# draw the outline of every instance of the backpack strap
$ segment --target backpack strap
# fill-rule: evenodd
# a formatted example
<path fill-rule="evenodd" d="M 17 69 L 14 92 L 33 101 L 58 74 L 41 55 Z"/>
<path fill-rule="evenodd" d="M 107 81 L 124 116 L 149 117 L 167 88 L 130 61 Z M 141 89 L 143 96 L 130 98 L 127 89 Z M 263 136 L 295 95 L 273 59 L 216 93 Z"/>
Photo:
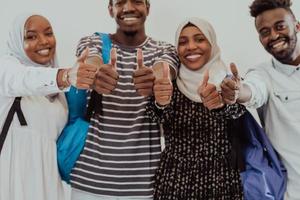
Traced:
<path fill-rule="evenodd" d="M 101 113 L 101 109 L 102 95 L 99 94 L 94 90 L 93 89 L 90 95 L 90 99 L 88 104 L 86 113 L 86 117 L 85 117 L 87 121 L 90 121 L 90 119 L 93 113 Z M 99 36 L 102 40 L 102 59 L 105 64 L 109 63 L 110 61 L 110 60 L 111 40 L 109 34 L 97 32 L 95 34 Z"/>
<path fill-rule="evenodd" d="M 16 97 L 9 111 L 6 119 L 4 123 L 3 128 L 0 135 L 0 155 L 9 129 L 9 128 L 13 119 L 15 113 L 17 113 L 18 118 L 21 126 L 27 126 L 27 122 L 26 121 L 23 113 L 21 109 L 20 102 L 22 97 Z"/>

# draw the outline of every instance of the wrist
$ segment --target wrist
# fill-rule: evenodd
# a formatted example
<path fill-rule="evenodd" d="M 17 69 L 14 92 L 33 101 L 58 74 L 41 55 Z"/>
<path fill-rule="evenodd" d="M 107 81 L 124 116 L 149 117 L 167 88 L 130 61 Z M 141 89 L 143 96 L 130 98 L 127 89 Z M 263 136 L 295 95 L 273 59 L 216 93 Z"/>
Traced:
<path fill-rule="evenodd" d="M 70 86 L 69 77 L 69 73 L 70 69 L 61 69 L 58 71 L 57 84 L 58 82 L 58 87 L 62 90 Z"/>

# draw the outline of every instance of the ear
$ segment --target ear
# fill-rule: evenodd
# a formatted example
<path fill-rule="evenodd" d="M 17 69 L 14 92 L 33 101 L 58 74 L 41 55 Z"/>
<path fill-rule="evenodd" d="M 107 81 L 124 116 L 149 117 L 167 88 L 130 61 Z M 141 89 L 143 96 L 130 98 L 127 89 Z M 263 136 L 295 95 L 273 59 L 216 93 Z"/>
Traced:
<path fill-rule="evenodd" d="M 298 20 L 296 23 L 295 29 L 297 33 L 300 32 L 300 22 Z"/>
<path fill-rule="evenodd" d="M 113 12 L 113 8 L 112 5 L 108 5 L 108 7 L 109 13 L 112 18 L 114 18 Z"/>
<path fill-rule="evenodd" d="M 147 6 L 147 17 L 149 15 L 150 11 L 150 3 L 149 3 L 145 6 Z"/>

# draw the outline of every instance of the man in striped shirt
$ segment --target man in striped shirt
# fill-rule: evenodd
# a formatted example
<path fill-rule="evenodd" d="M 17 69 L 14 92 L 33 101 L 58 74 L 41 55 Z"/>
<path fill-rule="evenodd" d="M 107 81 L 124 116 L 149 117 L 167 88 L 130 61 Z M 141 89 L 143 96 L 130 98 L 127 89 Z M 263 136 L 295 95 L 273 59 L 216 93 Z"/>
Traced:
<path fill-rule="evenodd" d="M 126 200 L 133 199 L 148 200 L 153 199 L 153 188 L 154 174 L 159 162 L 161 149 L 159 128 L 158 124 L 152 122 L 145 112 L 145 108 L 151 98 L 154 80 L 162 77 L 162 65 L 166 62 L 171 69 L 170 71 L 174 78 L 179 64 L 175 49 L 172 45 L 152 39 L 146 35 L 144 24 L 149 12 L 150 4 L 148 0 L 110 0 L 108 8 L 111 16 L 115 19 L 117 26 L 116 32 L 110 35 L 112 42 L 112 48 L 116 49 L 117 58 L 112 53 L 111 64 L 99 64 L 99 71 L 96 78 L 94 88 L 101 96 L 101 101 L 96 103 L 100 108 L 100 112 L 95 112 L 92 116 L 84 149 L 71 173 L 72 200 L 104 200 L 115 199 Z M 90 36 L 82 38 L 78 45 L 77 56 L 87 47 L 89 48 L 90 56 L 102 57 L 102 39 L 95 34 Z"/>

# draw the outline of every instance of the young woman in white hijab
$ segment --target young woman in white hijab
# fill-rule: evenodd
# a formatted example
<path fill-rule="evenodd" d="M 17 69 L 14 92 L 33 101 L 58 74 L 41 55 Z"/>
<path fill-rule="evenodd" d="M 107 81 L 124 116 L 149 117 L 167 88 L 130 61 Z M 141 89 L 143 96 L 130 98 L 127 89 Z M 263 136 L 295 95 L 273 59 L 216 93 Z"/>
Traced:
<path fill-rule="evenodd" d="M 56 154 L 56 139 L 64 127 L 68 116 L 66 101 L 63 91 L 64 92 L 71 84 L 80 88 L 88 88 L 88 85 L 92 83 L 96 69 L 83 63 L 85 58 L 80 58 L 78 67 L 70 68 L 58 68 L 55 51 L 56 43 L 52 28 L 48 20 L 40 15 L 34 14 L 23 14 L 16 18 L 9 33 L 9 38 L 7 44 L 7 54 L 0 58 L 0 125 L 1 129 L 0 180 L 0 200 L 64 200 L 65 196 L 62 183 L 58 172 Z M 5 131 L 4 125 L 10 109 L 16 97 L 21 97 L 21 109 L 27 123 L 27 126 L 21 126 L 19 120 L 19 116 L 15 113 L 8 130 L 9 131 Z M 4 132 L 8 135 L 4 138 Z"/>
<path fill-rule="evenodd" d="M 155 103 L 152 103 L 147 109 L 149 116 L 155 120 L 159 121 L 163 124 L 165 140 L 165 148 L 162 154 L 161 159 L 160 166 L 156 174 L 154 199 L 169 200 L 175 200 L 183 199 L 187 200 L 206 199 L 212 199 L 217 200 L 222 199 L 234 200 L 243 198 L 239 172 L 238 170 L 233 168 L 230 163 L 230 155 L 231 145 L 228 133 L 228 120 L 234 118 L 241 116 L 245 111 L 244 107 L 238 104 L 230 105 L 224 105 L 218 89 L 222 81 L 227 74 L 227 69 L 220 57 L 220 50 L 217 44 L 215 32 L 211 25 L 207 21 L 197 18 L 190 18 L 180 24 L 176 34 L 176 45 L 181 64 L 178 75 L 173 87 L 166 71 L 163 79 L 156 80 L 154 88 Z M 173 91 L 172 99 L 169 97 Z"/>

